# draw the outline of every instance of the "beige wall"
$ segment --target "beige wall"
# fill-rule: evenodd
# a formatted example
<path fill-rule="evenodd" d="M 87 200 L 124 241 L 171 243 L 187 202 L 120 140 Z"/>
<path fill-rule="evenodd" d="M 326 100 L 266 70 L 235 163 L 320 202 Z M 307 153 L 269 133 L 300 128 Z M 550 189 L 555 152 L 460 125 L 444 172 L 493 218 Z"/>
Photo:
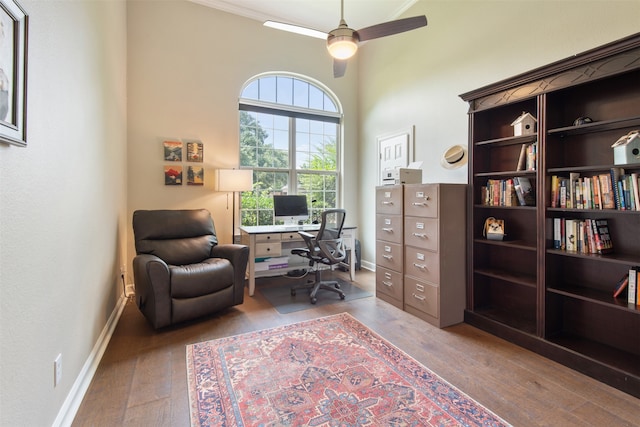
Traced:
<path fill-rule="evenodd" d="M 359 97 L 360 161 L 362 165 L 375 164 L 377 160 L 376 137 L 415 125 L 415 159 L 423 162 L 423 182 L 467 183 L 467 167 L 449 170 L 441 168 L 439 163 L 442 152 L 453 144 L 467 144 L 467 105 L 458 95 L 637 32 L 640 1 L 501 1 L 421 0 L 406 13 L 406 16 L 425 14 L 429 20 L 426 28 L 369 42 L 359 51 Z M 359 175 L 360 189 L 358 195 L 361 215 L 360 220 L 363 265 L 372 265 L 375 261 L 374 221 L 375 217 L 374 188 L 378 181 L 375 167 L 362 167 Z"/>
<path fill-rule="evenodd" d="M 358 177 L 356 94 L 357 67 L 349 67 L 346 78 L 333 79 L 331 62 L 321 40 L 286 33 L 264 27 L 260 22 L 222 12 L 189 2 L 145 2 L 133 1 L 128 6 L 128 40 L 129 130 L 128 135 L 129 183 L 128 204 L 129 218 L 136 209 L 181 208 L 206 208 L 212 212 L 218 236 L 223 243 L 231 241 L 231 202 L 227 211 L 227 194 L 214 192 L 214 169 L 237 167 L 239 134 L 238 99 L 244 83 L 258 73 L 284 71 L 308 76 L 331 90 L 341 101 L 346 122 L 344 146 L 348 163 L 343 175 L 346 192 L 353 194 L 357 191 Z M 162 140 L 168 138 L 180 139 L 191 138 L 202 140 L 204 144 L 205 187 L 165 186 L 163 175 Z M 344 203 L 355 223 L 358 216 L 357 200 L 347 198 Z M 133 235 L 129 234 L 130 256 L 134 254 Z"/>
<path fill-rule="evenodd" d="M 45 426 L 52 425 L 122 294 L 119 268 L 126 260 L 126 10 L 124 1 L 41 1 L 19 0 L 30 16 L 28 79 L 28 147 L 0 146 L 0 426 Z M 53 360 L 61 353 L 63 363 L 62 383 L 53 388 Z"/>

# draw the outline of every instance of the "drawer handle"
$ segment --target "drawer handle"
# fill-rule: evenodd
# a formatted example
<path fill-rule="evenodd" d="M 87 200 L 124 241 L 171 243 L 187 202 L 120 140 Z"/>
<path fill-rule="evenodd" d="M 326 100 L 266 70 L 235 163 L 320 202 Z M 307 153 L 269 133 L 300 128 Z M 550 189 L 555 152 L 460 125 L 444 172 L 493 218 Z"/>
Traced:
<path fill-rule="evenodd" d="M 392 282 L 383 281 L 382 284 L 388 287 L 392 287 Z"/>
<path fill-rule="evenodd" d="M 427 234 L 425 233 L 412 233 L 413 236 L 421 238 L 427 238 Z"/>
<path fill-rule="evenodd" d="M 383 255 L 383 259 L 384 258 L 388 260 L 391 260 L 393 258 L 392 255 Z"/>
<path fill-rule="evenodd" d="M 420 269 L 424 270 L 428 269 L 425 267 L 427 266 L 423 264 L 419 264 L 413 263 L 413 266 Z"/>
<path fill-rule="evenodd" d="M 271 249 L 272 248 L 267 248 L 267 252 L 269 252 Z"/>
<path fill-rule="evenodd" d="M 426 297 L 422 296 L 423 295 L 418 295 L 414 293 L 411 295 L 416 299 L 420 300 L 421 301 L 425 301 Z"/>
<path fill-rule="evenodd" d="M 416 284 L 416 290 L 420 292 L 424 292 L 424 286 L 419 284 Z"/>
<path fill-rule="evenodd" d="M 393 228 L 382 228 L 383 231 L 388 232 L 393 232 Z"/>
<path fill-rule="evenodd" d="M 424 206 L 427 205 L 423 202 L 413 202 L 412 205 L 415 206 Z"/>
<path fill-rule="evenodd" d="M 393 202 L 391 201 L 383 201 L 382 204 L 385 205 L 393 205 Z"/>

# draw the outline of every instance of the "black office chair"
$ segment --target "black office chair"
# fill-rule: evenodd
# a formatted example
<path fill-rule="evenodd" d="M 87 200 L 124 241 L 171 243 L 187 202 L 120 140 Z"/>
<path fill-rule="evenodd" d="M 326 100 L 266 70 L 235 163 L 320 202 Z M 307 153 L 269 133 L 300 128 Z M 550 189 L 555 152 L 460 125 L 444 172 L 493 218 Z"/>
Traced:
<path fill-rule="evenodd" d="M 295 296 L 298 289 L 311 289 L 310 300 L 313 305 L 317 302 L 317 292 L 321 289 L 332 291 L 338 293 L 341 299 L 345 299 L 345 294 L 341 291 L 338 281 L 321 281 L 321 270 L 317 264 L 334 265 L 343 261 L 346 256 L 346 252 L 341 235 L 346 213 L 345 209 L 330 209 L 322 212 L 322 221 L 321 226 L 316 236 L 303 231 L 298 231 L 308 247 L 304 248 L 298 248 L 292 249 L 291 253 L 308 258 L 310 267 L 315 267 L 315 281 L 300 285 L 292 286 L 290 295 Z"/>

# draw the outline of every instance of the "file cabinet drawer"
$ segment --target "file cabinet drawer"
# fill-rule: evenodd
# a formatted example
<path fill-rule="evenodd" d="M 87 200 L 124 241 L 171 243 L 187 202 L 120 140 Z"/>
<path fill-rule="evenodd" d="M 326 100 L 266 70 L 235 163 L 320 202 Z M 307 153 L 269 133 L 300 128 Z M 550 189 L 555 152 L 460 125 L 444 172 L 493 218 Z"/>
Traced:
<path fill-rule="evenodd" d="M 425 280 L 436 284 L 440 284 L 440 269 L 439 254 L 418 248 L 406 247 L 406 251 L 405 274 L 421 280 Z M 464 266 L 460 266 L 460 268 L 464 268 Z"/>
<path fill-rule="evenodd" d="M 264 242 L 280 242 L 281 238 L 281 233 L 266 233 L 264 234 L 257 234 L 255 240 L 255 241 L 259 243 Z"/>
<path fill-rule="evenodd" d="M 278 242 L 268 243 L 256 243 L 255 248 L 255 253 L 254 257 L 278 256 L 282 255 L 281 254 L 281 245 L 279 241 Z"/>
<path fill-rule="evenodd" d="M 439 301 L 439 287 L 427 282 L 418 280 L 407 276 L 405 277 L 404 298 L 405 305 L 410 306 L 420 311 L 436 318 L 439 317 L 438 303 Z"/>
<path fill-rule="evenodd" d="M 405 217 L 405 221 L 404 228 L 405 232 L 404 241 L 405 245 L 412 246 L 437 252 L 438 250 L 438 220 L 436 219 L 427 218 Z"/>
<path fill-rule="evenodd" d="M 382 240 L 394 243 L 402 243 L 403 235 L 403 221 L 401 215 L 380 215 L 376 215 L 376 237 L 378 240 Z"/>
<path fill-rule="evenodd" d="M 403 277 L 401 273 L 386 269 L 381 267 L 376 267 L 376 294 L 384 294 L 401 301 L 403 297 Z"/>
<path fill-rule="evenodd" d="M 403 249 L 402 245 L 398 244 L 381 241 L 376 241 L 376 265 L 379 266 L 396 271 L 402 271 L 403 265 Z"/>
<path fill-rule="evenodd" d="M 376 188 L 376 213 L 381 214 L 402 214 L 403 202 L 403 185 L 397 185 L 393 186 L 387 186 Z"/>
<path fill-rule="evenodd" d="M 405 184 L 404 205 L 404 212 L 405 216 L 415 216 L 435 218 L 438 218 L 438 185 L 434 184 Z"/>

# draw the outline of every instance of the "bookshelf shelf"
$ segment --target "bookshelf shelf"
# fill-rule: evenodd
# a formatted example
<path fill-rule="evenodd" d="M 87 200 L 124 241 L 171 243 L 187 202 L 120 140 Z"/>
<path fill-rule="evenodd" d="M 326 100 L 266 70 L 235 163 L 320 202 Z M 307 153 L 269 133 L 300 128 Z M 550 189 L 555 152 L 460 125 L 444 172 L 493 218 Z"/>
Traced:
<path fill-rule="evenodd" d="M 556 134 L 562 137 L 598 132 L 613 130 L 624 129 L 630 127 L 636 127 L 640 125 L 640 116 L 634 116 L 636 117 L 620 118 L 597 122 L 576 126 L 569 126 L 548 130 L 548 134 L 552 135 Z"/>
<path fill-rule="evenodd" d="M 573 298 L 584 300 L 584 301 L 600 305 L 633 313 L 636 315 L 640 315 L 640 308 L 637 306 L 630 306 L 624 298 L 613 298 L 613 297 L 611 292 L 599 291 L 575 285 L 573 286 L 568 286 L 562 289 L 548 288 L 546 291 Z"/>
<path fill-rule="evenodd" d="M 615 165 L 612 144 L 622 136 L 640 127 L 640 32 L 629 37 L 546 66 L 461 95 L 469 104 L 469 159 L 468 248 L 466 322 L 546 356 L 640 398 L 640 306 L 630 306 L 624 297 L 613 298 L 613 287 L 631 268 L 640 264 L 640 211 L 613 209 L 582 209 L 555 207 L 552 186 L 562 178 L 578 180 L 588 189 L 589 180 L 598 186 L 603 174 L 618 177 L 615 168 L 623 168 L 625 174 L 640 173 L 640 164 Z M 614 251 L 605 255 L 571 252 L 554 248 L 554 227 L 558 224 L 588 224 L 587 220 L 606 220 Z M 508 197 L 510 180 L 516 177 L 528 178 L 535 193 L 535 206 L 500 206 Z M 482 231 L 485 219 L 492 216 L 505 221 L 505 241 L 490 241 L 483 238 Z M 524 111 L 537 118 L 537 128 L 532 135 L 515 136 L 511 124 Z M 535 143 L 535 170 L 521 170 L 523 148 Z M 590 117 L 594 122 L 573 126 L 578 117 Z"/>
<path fill-rule="evenodd" d="M 515 284 L 536 288 L 536 280 L 535 276 L 531 276 L 523 274 L 513 273 L 505 270 L 493 269 L 476 269 L 474 273 L 498 279 Z"/>

